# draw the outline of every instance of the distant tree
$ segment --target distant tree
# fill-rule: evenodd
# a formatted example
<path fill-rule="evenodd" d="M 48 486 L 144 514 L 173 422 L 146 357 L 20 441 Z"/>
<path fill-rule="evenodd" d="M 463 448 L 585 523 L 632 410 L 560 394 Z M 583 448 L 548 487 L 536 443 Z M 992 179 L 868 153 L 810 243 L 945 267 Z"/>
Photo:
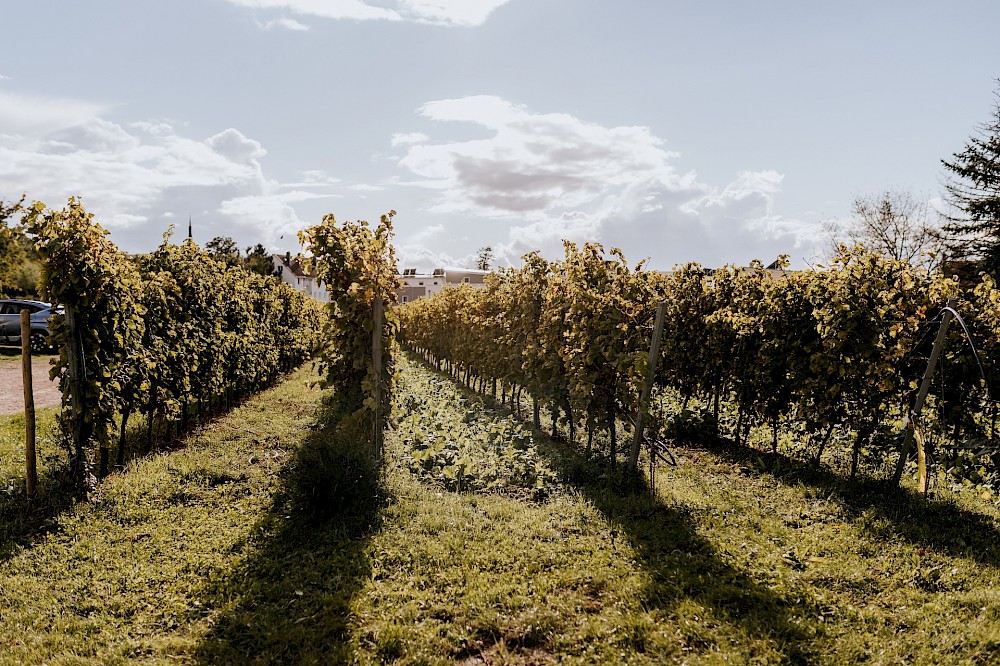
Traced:
<path fill-rule="evenodd" d="M 214 258 L 229 265 L 238 265 L 241 259 L 239 247 L 231 237 L 223 237 L 219 236 L 214 238 L 205 244 L 205 250 Z"/>
<path fill-rule="evenodd" d="M 266 250 L 262 244 L 259 243 L 255 246 L 246 248 L 245 255 L 242 263 L 244 267 L 249 270 L 266 276 L 271 275 L 277 276 L 279 273 L 272 260 L 272 255 Z"/>
<path fill-rule="evenodd" d="M 19 202 L 7 204 L 0 200 L 0 295 L 17 288 L 16 272 L 24 262 L 25 255 L 21 239 L 23 235 L 16 229 L 8 225 L 8 220 L 19 211 L 24 200 L 23 196 Z"/>
<path fill-rule="evenodd" d="M 918 200 L 905 190 L 887 191 L 874 195 L 857 197 L 852 204 L 852 218 L 845 231 L 849 244 L 859 243 L 885 257 L 932 269 L 940 263 L 942 251 L 941 244 L 941 230 L 933 221 L 931 211 L 927 202 Z"/>
<path fill-rule="evenodd" d="M 40 258 L 37 250 L 37 246 L 33 238 L 29 237 L 24 231 L 23 227 L 18 227 L 14 230 L 17 236 L 26 260 L 32 262 L 39 262 Z"/>
<path fill-rule="evenodd" d="M 944 230 L 948 235 L 949 247 L 957 258 L 979 259 L 982 269 L 996 276 L 1000 276 L 1000 88 L 998 88 L 991 121 L 977 128 L 976 134 L 970 138 L 961 152 L 954 153 L 951 160 L 941 160 L 949 175 L 945 184 L 946 198 L 951 207 Z"/>
<path fill-rule="evenodd" d="M 36 259 L 26 259 L 17 269 L 13 276 L 14 290 L 15 294 L 27 297 L 37 297 L 39 294 L 39 285 L 41 278 L 41 263 Z"/>
<path fill-rule="evenodd" d="M 491 246 L 486 246 L 478 250 L 477 269 L 486 271 L 490 270 L 494 256 Z"/>
<path fill-rule="evenodd" d="M 5 203 L 0 199 L 0 222 L 5 222 L 17 212 L 21 211 L 25 198 L 23 195 L 19 201 L 11 203 Z"/>

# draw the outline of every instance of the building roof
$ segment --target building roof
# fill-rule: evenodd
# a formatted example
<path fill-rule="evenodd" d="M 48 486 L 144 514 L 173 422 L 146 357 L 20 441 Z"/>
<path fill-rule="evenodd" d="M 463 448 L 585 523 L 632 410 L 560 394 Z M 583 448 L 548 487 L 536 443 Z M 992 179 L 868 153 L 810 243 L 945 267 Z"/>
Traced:
<path fill-rule="evenodd" d="M 306 271 L 303 264 L 305 258 L 300 255 L 291 256 L 290 254 L 283 255 L 274 253 L 271 257 L 287 270 L 295 277 L 302 277 L 315 278 L 317 274 L 314 267 L 311 271 Z"/>

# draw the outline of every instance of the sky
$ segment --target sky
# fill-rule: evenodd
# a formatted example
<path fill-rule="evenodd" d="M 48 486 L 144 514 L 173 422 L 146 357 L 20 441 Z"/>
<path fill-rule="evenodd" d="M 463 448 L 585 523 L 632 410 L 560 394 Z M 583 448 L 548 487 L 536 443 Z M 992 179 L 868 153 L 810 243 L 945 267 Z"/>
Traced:
<path fill-rule="evenodd" d="M 142 253 L 156 247 L 172 224 L 179 240 L 191 219 L 196 243 L 230 235 L 241 247 L 262 243 L 274 252 L 299 251 L 295 233 L 333 213 L 337 220 L 371 220 L 393 208 L 400 269 L 473 266 L 478 249 L 490 245 L 499 265 L 518 265 L 523 254 L 537 250 L 553 260 L 562 256 L 562 241 L 599 242 L 657 270 L 693 260 L 711 267 L 788 254 L 797 267 L 816 262 L 830 242 L 822 227 L 848 220 L 854 198 L 900 189 L 933 203 L 941 196 L 942 160 L 961 150 L 978 126 L 990 120 L 1000 75 L 1000 4 L 993 0 L 907 1 L 689 0 L 90 0 L 85 2 L 2 0 L 4 31 L 0 49 L 0 200 L 15 200 L 23 194 L 58 209 L 76 195 L 123 250 Z"/>

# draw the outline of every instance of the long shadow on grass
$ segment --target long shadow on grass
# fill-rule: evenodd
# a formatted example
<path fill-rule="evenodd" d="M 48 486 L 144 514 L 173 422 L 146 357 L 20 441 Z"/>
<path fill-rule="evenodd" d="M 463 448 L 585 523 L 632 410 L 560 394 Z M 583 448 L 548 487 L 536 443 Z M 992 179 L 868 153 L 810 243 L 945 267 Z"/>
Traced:
<path fill-rule="evenodd" d="M 563 443 L 553 442 L 547 433 L 534 429 L 534 436 L 540 452 L 559 473 L 564 481 L 579 490 L 627 540 L 637 556 L 637 562 L 649 576 L 650 583 L 643 600 L 645 608 L 662 610 L 668 615 L 687 599 L 708 609 L 715 619 L 740 629 L 753 641 L 765 637 L 786 663 L 811 663 L 819 659 L 808 650 L 808 642 L 816 637 L 816 626 L 812 620 L 819 612 L 783 598 L 721 559 L 710 542 L 698 534 L 692 516 L 682 508 L 667 505 L 634 478 L 631 483 L 609 480 L 604 473 L 606 468 L 595 460 L 586 458 L 580 450 Z M 683 639 L 689 649 L 696 653 L 729 646 L 712 646 L 699 635 L 695 626 Z M 477 394 L 492 408 L 509 411 L 490 397 Z M 453 381 L 448 375 L 430 367 L 411 355 L 412 361 Z M 454 383 L 459 390 L 471 394 L 463 385 Z M 762 655 L 747 654 L 748 659 L 760 659 Z"/>
<path fill-rule="evenodd" d="M 6 492 L 0 485 L 0 562 L 5 561 L 21 549 L 28 548 L 57 526 L 59 516 L 71 508 L 82 496 L 75 487 L 67 471 L 68 467 L 66 454 L 56 443 L 58 436 L 48 436 L 47 416 L 40 416 L 37 442 L 39 463 L 38 468 L 39 475 L 36 496 L 29 501 L 24 494 L 23 459 L 23 439 L 24 423 L 23 418 L 4 414 L 0 419 L 0 428 L 10 427 L 20 437 L 16 448 L 8 452 L 12 455 L 20 455 L 19 477 Z M 0 480 L 5 485 L 9 480 L 5 478 Z"/>
<path fill-rule="evenodd" d="M 912 490 L 881 481 L 849 481 L 829 470 L 781 454 L 740 447 L 726 440 L 721 440 L 703 448 L 740 465 L 748 473 L 765 474 L 787 485 L 807 485 L 842 506 L 848 518 L 855 518 L 872 511 L 877 519 L 869 524 L 873 539 L 886 541 L 896 536 L 922 548 L 929 547 L 939 552 L 970 559 L 981 564 L 1000 568 L 1000 533 L 994 518 L 964 509 L 951 500 L 938 498 L 926 499 Z"/>
<path fill-rule="evenodd" d="M 0 486 L 0 562 L 7 560 L 21 549 L 29 548 L 58 526 L 58 518 L 77 502 L 86 500 L 87 492 L 76 485 L 69 471 L 68 453 L 59 443 L 61 436 L 54 424 L 49 435 L 39 435 L 37 443 L 40 460 L 38 485 L 35 497 L 29 500 L 24 494 L 24 478 L 18 479 L 21 487 L 15 487 L 5 492 Z M 145 419 L 133 419 L 128 428 L 125 460 L 129 462 L 159 452 L 184 447 L 185 439 L 169 439 L 162 432 L 160 438 L 155 440 L 153 450 L 147 449 Z M 227 415 L 228 411 L 204 418 L 203 424 Z M 22 419 L 15 427 L 23 432 L 24 424 Z M 10 420 L 9 414 L 0 417 Z"/>
<path fill-rule="evenodd" d="M 24 496 L 23 491 L 0 495 L 0 562 L 7 560 L 21 549 L 29 547 L 58 525 L 57 517 L 71 508 L 80 497 L 79 493 L 75 492 L 67 474 L 58 471 L 41 475 L 39 482 L 40 491 L 34 499 L 29 500 Z"/>
<path fill-rule="evenodd" d="M 549 453 L 553 465 L 561 469 L 564 480 L 575 487 L 598 508 L 610 523 L 620 529 L 638 556 L 638 562 L 651 578 L 644 602 L 648 608 L 660 608 L 668 613 L 687 599 L 707 608 L 717 620 L 739 628 L 751 639 L 765 637 L 786 663 L 811 663 L 815 660 L 806 643 L 817 636 L 812 620 L 816 613 L 776 594 L 721 558 L 711 543 L 697 532 L 694 519 L 683 507 L 669 506 L 652 494 L 643 483 L 603 479 L 606 467 L 563 444 Z M 684 638 L 692 650 L 699 651 L 712 647 L 702 643 L 696 632 Z M 536 433 L 540 443 L 547 437 L 542 433 Z M 542 449 L 557 446 L 549 443 Z"/>
<path fill-rule="evenodd" d="M 378 524 L 382 492 L 374 468 L 356 444 L 338 430 L 336 419 L 325 417 L 285 467 L 272 507 L 255 527 L 250 542 L 239 546 L 250 554 L 237 568 L 204 592 L 204 608 L 222 611 L 196 653 L 201 664 L 245 664 L 347 663 L 350 659 L 348 623 L 350 601 L 371 573 L 364 548 Z"/>
<path fill-rule="evenodd" d="M 29 500 L 24 493 L 24 459 L 23 436 L 25 425 L 23 414 L 0 414 L 0 428 L 8 427 L 17 433 L 18 440 L 17 447 L 8 453 L 18 458 L 18 477 L 9 489 L 0 488 L 0 562 L 7 560 L 20 549 L 29 547 L 58 525 L 57 518 L 84 496 L 74 485 L 67 471 L 68 465 L 66 451 L 60 446 L 56 425 L 46 425 L 58 421 L 58 407 L 48 408 L 39 407 L 36 413 L 36 455 L 38 466 L 38 484 L 35 497 Z M 20 366 L 21 348 L 15 347 L 0 347 L 0 357 L 16 357 Z M 48 366 L 49 356 L 34 357 L 34 362 Z M 3 478 L 0 483 L 6 485 L 9 479 Z"/>

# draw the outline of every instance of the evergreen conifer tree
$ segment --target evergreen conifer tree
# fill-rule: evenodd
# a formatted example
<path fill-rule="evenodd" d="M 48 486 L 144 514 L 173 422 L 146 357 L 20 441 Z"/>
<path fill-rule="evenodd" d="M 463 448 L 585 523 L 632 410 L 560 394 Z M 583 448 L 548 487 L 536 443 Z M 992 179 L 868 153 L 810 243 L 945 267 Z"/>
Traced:
<path fill-rule="evenodd" d="M 975 135 L 971 137 L 962 151 L 954 154 L 951 160 L 941 160 L 948 173 L 946 185 L 946 199 L 953 209 L 943 230 L 950 236 L 950 248 L 958 258 L 979 259 L 982 269 L 995 276 L 1000 276 L 1000 88 L 991 121 L 979 127 Z"/>

